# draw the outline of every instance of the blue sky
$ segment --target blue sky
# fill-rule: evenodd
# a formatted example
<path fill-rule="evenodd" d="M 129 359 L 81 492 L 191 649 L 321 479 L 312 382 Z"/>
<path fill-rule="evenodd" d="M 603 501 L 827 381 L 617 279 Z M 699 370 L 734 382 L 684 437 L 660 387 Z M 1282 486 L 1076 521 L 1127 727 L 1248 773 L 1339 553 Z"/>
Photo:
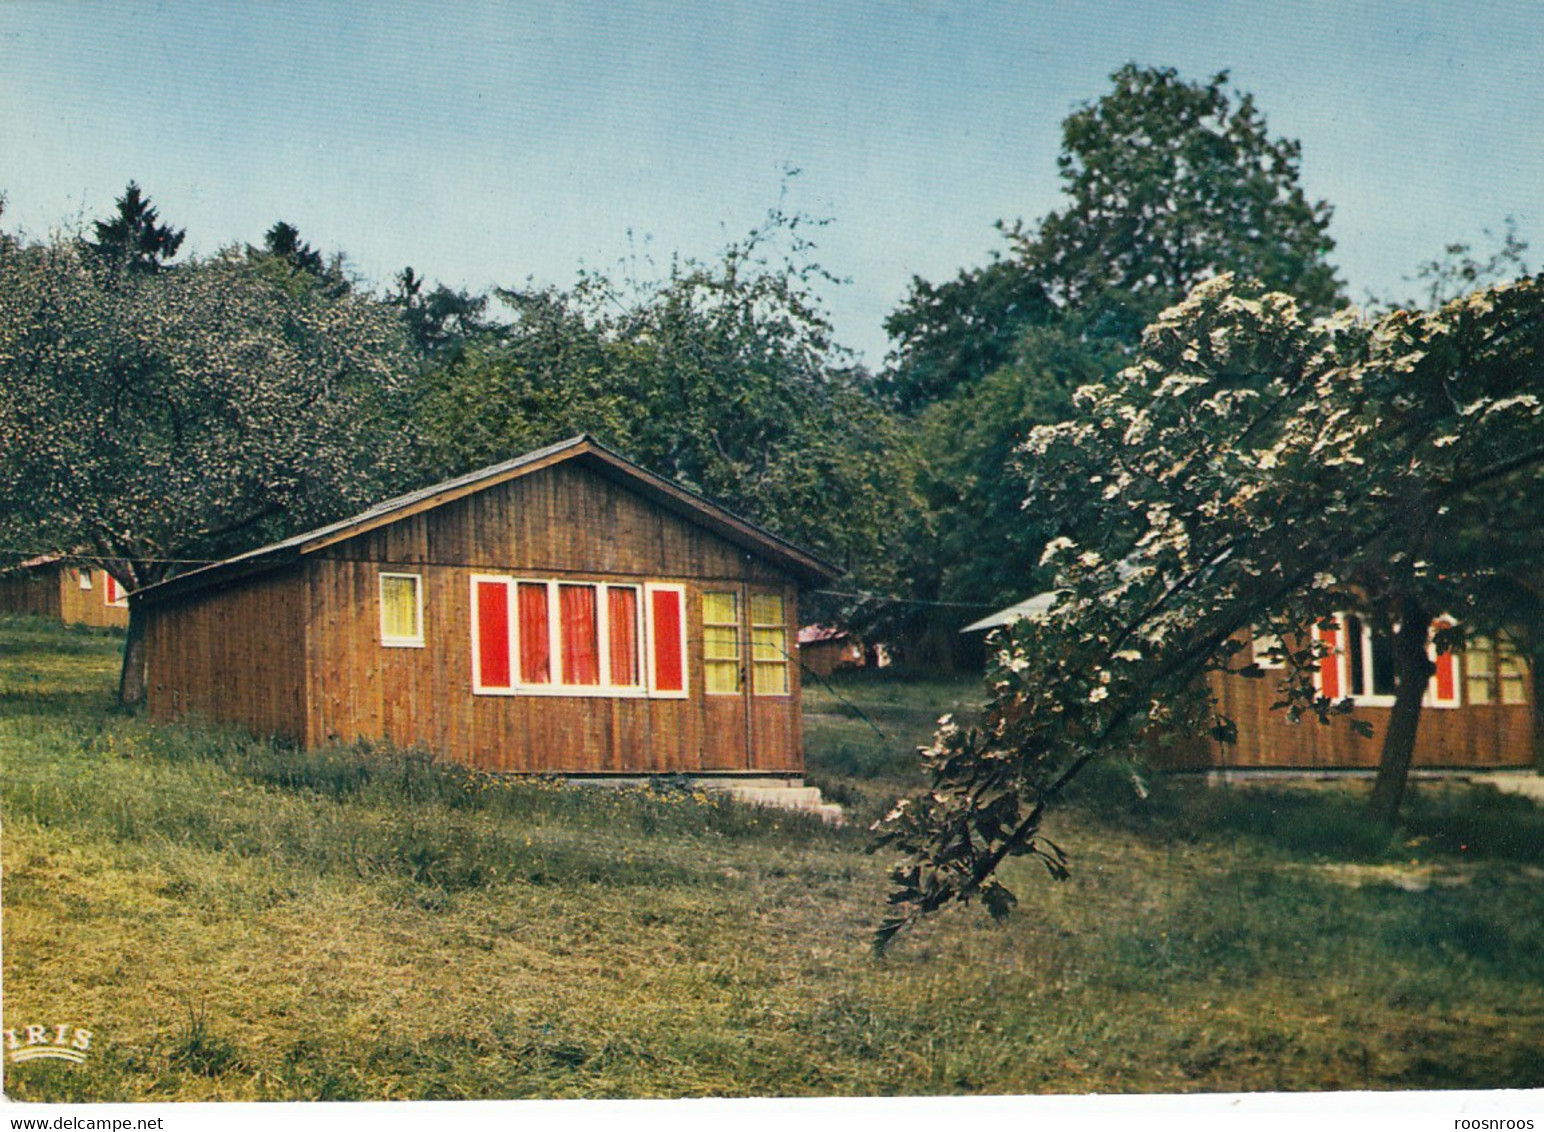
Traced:
<path fill-rule="evenodd" d="M 106 213 L 129 179 L 137 179 L 201 254 L 235 241 L 257 242 L 274 219 L 288 219 L 317 247 L 346 251 L 357 271 L 380 286 L 405 264 L 456 287 L 572 282 L 581 267 L 609 270 L 632 252 L 708 256 L 752 227 L 777 200 L 790 166 L 788 206 L 833 220 L 819 235 L 821 261 L 848 282 L 827 295 L 840 338 L 876 365 L 884 356 L 883 317 L 903 298 L 912 275 L 942 280 L 1000 247 L 995 220 L 1037 219 L 1060 204 L 1055 165 L 1062 117 L 1105 91 L 1109 73 L 1126 61 L 1173 66 L 1197 81 L 1223 68 L 1256 97 L 1275 134 L 1301 139 L 1306 189 L 1334 204 L 1335 260 L 1354 297 L 1413 293 L 1405 278 L 1451 240 L 1480 241 L 1510 214 L 1544 257 L 1544 19 L 1532 0 L 1483 3 L 1196 2 L 846 3 L 239 3 L 2 1 L 0 5 L 0 187 L 9 201 L 2 225 L 37 237 Z"/>

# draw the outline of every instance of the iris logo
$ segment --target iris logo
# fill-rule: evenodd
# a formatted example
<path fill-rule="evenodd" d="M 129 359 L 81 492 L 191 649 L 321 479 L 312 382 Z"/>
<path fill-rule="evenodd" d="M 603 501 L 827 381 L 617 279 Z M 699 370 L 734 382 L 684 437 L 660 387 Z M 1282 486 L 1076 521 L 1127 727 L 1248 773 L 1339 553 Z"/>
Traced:
<path fill-rule="evenodd" d="M 78 1064 L 85 1061 L 92 1037 L 91 1031 L 64 1024 L 54 1026 L 34 1025 L 3 1031 L 7 1062 L 14 1064 L 41 1059 L 63 1060 Z"/>

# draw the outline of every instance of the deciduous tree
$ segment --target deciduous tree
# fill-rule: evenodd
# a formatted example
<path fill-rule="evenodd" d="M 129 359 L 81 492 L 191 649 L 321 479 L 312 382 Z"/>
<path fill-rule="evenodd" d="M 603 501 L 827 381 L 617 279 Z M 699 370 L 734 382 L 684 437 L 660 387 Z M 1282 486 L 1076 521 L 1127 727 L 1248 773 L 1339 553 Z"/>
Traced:
<path fill-rule="evenodd" d="M 316 289 L 286 290 L 237 254 L 152 273 L 121 275 L 71 240 L 44 245 L 0 244 L 0 532 L 7 547 L 79 551 L 93 555 L 133 589 L 149 585 L 202 559 L 215 558 L 363 504 L 404 477 L 409 443 L 396 403 L 406 390 L 406 352 L 393 313 L 361 295 L 329 298 Z M 142 692 L 139 624 L 132 607 L 121 694 L 130 703 Z"/>
<path fill-rule="evenodd" d="M 1288 295 L 1260 293 L 1222 276 L 1205 284 L 1148 328 L 1138 360 L 1115 381 L 1080 390 L 1073 419 L 1033 430 L 1024 453 L 1029 506 L 1053 516 L 1072 533 L 1049 544 L 1046 561 L 1060 572 L 1061 598 L 1045 622 L 1021 622 L 1000 639 L 988 679 L 994 696 L 983 728 L 943 727 L 925 758 L 930 789 L 901 803 L 877 826 L 881 843 L 903 850 L 881 944 L 918 917 L 955 901 L 981 899 L 994 915 L 1005 915 L 1016 899 L 996 874 L 1008 856 L 1035 855 L 1058 877 L 1067 871 L 1067 855 L 1044 836 L 1044 817 L 1085 765 L 1113 751 L 1129 749 L 1148 728 L 1185 727 L 1228 739 L 1234 731 L 1203 692 L 1206 673 L 1234 668 L 1242 631 L 1263 623 L 1289 642 L 1310 640 L 1307 628 L 1343 605 L 1360 571 L 1402 580 L 1401 592 L 1416 594 L 1449 572 L 1440 555 L 1455 500 L 1485 501 L 1544 463 L 1544 284 L 1534 281 L 1482 291 L 1432 312 L 1394 312 L 1374 320 L 1348 313 L 1314 323 Z M 1317 645 L 1283 646 L 1282 709 L 1328 723 L 1351 706 L 1319 696 L 1312 678 Z M 1425 660 L 1427 612 L 1413 607 L 1403 612 Z M 1424 668 L 1397 705 L 1418 712 Z M 1408 743 L 1415 733 L 1391 727 L 1384 744 Z"/>

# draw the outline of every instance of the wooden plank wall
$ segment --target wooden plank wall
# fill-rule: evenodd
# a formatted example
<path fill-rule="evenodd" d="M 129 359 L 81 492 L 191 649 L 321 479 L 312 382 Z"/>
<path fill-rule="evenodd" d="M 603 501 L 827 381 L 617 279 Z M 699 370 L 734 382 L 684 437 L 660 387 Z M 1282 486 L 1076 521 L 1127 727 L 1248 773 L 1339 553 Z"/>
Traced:
<path fill-rule="evenodd" d="M 0 612 L 33 615 L 57 620 L 61 618 L 60 597 L 60 567 L 45 567 L 14 571 L 0 578 Z"/>
<path fill-rule="evenodd" d="M 1223 713 L 1237 722 L 1240 742 L 1225 748 L 1209 741 L 1180 748 L 1159 759 L 1166 769 L 1248 768 L 1365 769 L 1376 768 L 1391 711 L 1388 707 L 1359 706 L 1352 716 L 1335 716 L 1327 726 L 1310 717 L 1295 725 L 1287 723 L 1283 712 L 1269 710 L 1278 697 L 1271 673 L 1259 680 L 1215 673 L 1210 680 Z M 1425 768 L 1532 768 L 1535 764 L 1532 733 L 1532 701 L 1517 705 L 1485 704 L 1446 708 L 1422 707 L 1413 764 Z M 1352 718 L 1369 721 L 1375 732 L 1369 739 L 1355 735 L 1348 722 Z"/>
<path fill-rule="evenodd" d="M 66 567 L 59 571 L 59 590 L 60 616 L 66 623 L 105 627 L 127 628 L 129 620 L 128 607 L 111 606 L 106 603 L 106 572 L 98 568 L 82 567 Z M 93 587 L 89 590 L 80 589 L 79 579 L 82 572 L 90 572 Z"/>
<path fill-rule="evenodd" d="M 317 553 L 312 564 L 307 655 L 314 682 L 306 735 L 310 743 L 380 736 L 404 746 L 416 744 L 485 769 L 518 772 L 625 773 L 688 773 L 708 770 L 799 772 L 802 767 L 797 665 L 791 665 L 792 696 L 737 699 L 704 696 L 700 591 L 735 587 L 747 611 L 749 586 L 784 594 L 790 642 L 797 628 L 797 588 L 792 580 L 759 558 L 579 465 L 561 464 L 403 520 Z M 471 690 L 471 575 L 479 573 L 616 582 L 677 582 L 686 585 L 689 699 L 473 694 Z M 379 642 L 378 576 L 382 569 L 423 574 L 425 648 L 385 648 Z"/>
<path fill-rule="evenodd" d="M 305 568 L 293 567 L 198 593 L 183 600 L 145 606 L 147 708 L 152 718 L 164 720 L 192 716 L 241 725 L 256 733 L 282 735 L 302 741 L 305 736 Z"/>

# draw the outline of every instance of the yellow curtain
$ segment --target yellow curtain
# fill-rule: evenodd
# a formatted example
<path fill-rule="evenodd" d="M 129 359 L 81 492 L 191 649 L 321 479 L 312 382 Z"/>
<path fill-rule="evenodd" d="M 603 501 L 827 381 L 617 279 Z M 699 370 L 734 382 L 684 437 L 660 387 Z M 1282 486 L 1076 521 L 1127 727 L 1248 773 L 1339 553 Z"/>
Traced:
<path fill-rule="evenodd" d="M 382 630 L 384 637 L 398 639 L 417 639 L 421 637 L 421 629 L 418 616 L 418 577 L 387 576 L 381 578 Z"/>

